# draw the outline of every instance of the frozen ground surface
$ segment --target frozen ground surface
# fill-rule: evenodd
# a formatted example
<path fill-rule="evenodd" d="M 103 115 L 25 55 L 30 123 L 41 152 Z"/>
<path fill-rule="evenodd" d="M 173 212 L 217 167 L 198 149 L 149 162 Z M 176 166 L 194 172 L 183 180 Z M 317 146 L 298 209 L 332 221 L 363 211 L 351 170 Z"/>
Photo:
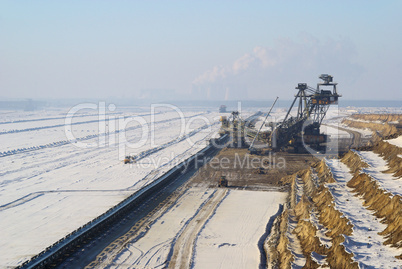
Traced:
<path fill-rule="evenodd" d="M 129 242 L 125 248 L 117 256 L 108 258 L 109 262 L 105 263 L 105 266 L 110 265 L 110 268 L 157 268 L 166 265 L 169 257 L 169 253 L 175 240 L 188 224 L 211 197 L 214 193 L 214 189 L 196 188 L 192 188 L 181 197 L 177 201 L 169 210 L 154 222 L 144 237 L 135 242 Z"/>
<path fill-rule="evenodd" d="M 193 260 L 194 268 L 258 268 L 260 260 L 260 254 L 257 243 L 261 236 L 264 234 L 266 226 L 271 216 L 277 212 L 280 204 L 285 202 L 287 193 L 272 192 L 234 191 L 232 189 L 229 194 L 217 209 L 214 215 L 208 220 L 197 238 Z"/>
<path fill-rule="evenodd" d="M 15 266 L 24 262 L 58 240 L 104 212 L 143 186 L 149 183 L 174 165 L 205 147 L 208 139 L 217 133 L 219 126 L 218 121 L 220 114 L 204 108 L 188 108 L 183 110 L 183 117 L 173 110 L 165 109 L 157 110 L 154 116 L 154 125 L 150 124 L 151 118 L 149 107 L 123 108 L 105 114 L 106 120 L 99 120 L 96 110 L 79 111 L 73 117 L 71 128 L 65 126 L 66 109 L 49 109 L 45 111 L 24 112 L 0 111 L 0 228 L 2 232 L 0 243 L 0 267 Z M 327 117 L 330 121 L 339 123 L 343 117 L 361 111 L 352 108 L 330 110 Z M 138 155 L 149 151 L 153 153 L 131 165 L 122 165 L 121 158 L 129 154 Z M 287 108 L 274 109 L 272 117 L 280 121 L 286 113 Z M 126 141 L 130 146 L 119 148 L 119 141 Z M 243 114 L 243 119 L 254 113 L 254 109 Z M 182 134 L 178 127 L 182 126 L 183 118 L 186 126 Z M 66 130 L 71 130 L 72 140 L 66 136 Z M 165 145 L 156 151 L 151 151 L 160 145 Z M 377 112 L 371 109 L 363 112 Z M 182 137 L 188 133 L 190 138 Z M 156 132 L 150 133 L 151 128 Z"/>
<path fill-rule="evenodd" d="M 344 124 L 340 124 L 339 127 L 360 133 L 362 136 L 363 137 L 368 138 L 366 137 L 371 137 L 373 133 L 370 129 L 364 128 L 366 129 L 354 128 Z"/>
<path fill-rule="evenodd" d="M 258 268 L 260 260 L 260 252 L 258 248 L 258 241 L 265 232 L 266 226 L 271 216 L 277 212 L 280 204 L 285 202 L 287 193 L 275 192 L 260 192 L 218 189 L 195 188 L 188 189 L 183 196 L 165 213 L 152 224 L 145 236 L 135 242 L 129 242 L 123 250 L 103 265 L 108 268 L 158 268 L 166 266 L 170 262 L 168 267 L 177 268 L 204 268 Z"/>
<path fill-rule="evenodd" d="M 340 129 L 329 126 L 324 125 L 320 127 L 320 131 L 325 134 L 330 135 L 331 140 L 332 139 L 347 138 L 351 137 L 350 136 L 350 134 L 348 132 L 341 130 Z"/>
<path fill-rule="evenodd" d="M 353 259 L 359 263 L 360 268 L 397 268 L 401 266 L 401 262 L 394 257 L 401 253 L 396 249 L 382 244 L 386 240 L 381 236 L 377 234 L 385 229 L 386 225 L 379 222 L 362 204 L 362 200 L 354 195 L 346 184 L 353 176 L 349 172 L 349 168 L 338 159 L 334 159 L 326 161 L 330 168 L 336 182 L 326 184 L 335 200 L 335 208 L 345 215 L 351 222 L 353 226 L 353 232 L 351 236 L 345 236 L 345 241 L 343 244 L 348 252 L 354 255 Z"/>
<path fill-rule="evenodd" d="M 286 235 L 289 241 L 288 248 L 292 254 L 293 258 L 293 260 L 291 263 L 291 267 L 294 269 L 301 269 L 306 263 L 306 257 L 304 256 L 302 248 L 300 242 L 295 233 L 293 233 L 294 230 L 297 226 L 297 220 L 295 216 L 289 215 L 287 228 Z"/>
<path fill-rule="evenodd" d="M 387 142 L 398 147 L 402 148 L 402 136 L 399 136 L 399 137 L 392 139 L 388 140 L 384 140 Z"/>
<path fill-rule="evenodd" d="M 185 111 L 182 116 L 173 110 L 160 111 L 154 115 L 154 124 L 150 123 L 151 117 L 149 110 L 131 112 L 127 110 L 106 115 L 107 120 L 97 121 L 93 114 L 77 113 L 73 119 L 71 130 L 77 142 L 67 137 L 64 116 L 66 112 L 62 110 L 43 112 L 21 112 L 24 116 L 20 117 L 18 112 L 0 114 L 0 130 L 5 130 L 0 136 L 0 160 L 0 228 L 2 232 L 0 243 L 0 267 L 15 266 L 22 263 L 73 231 L 106 211 L 142 187 L 148 184 L 176 164 L 196 153 L 207 145 L 207 140 L 216 134 L 219 128 L 218 120 L 219 114 L 214 112 L 200 111 Z M 131 165 L 124 165 L 121 160 L 127 154 L 138 155 L 162 145 L 162 147 Z M 109 120 L 117 115 L 123 116 L 127 123 L 122 127 L 121 122 Z"/>
<path fill-rule="evenodd" d="M 375 153 L 371 151 L 355 151 L 360 157 L 363 161 L 370 165 L 368 168 L 363 168 L 362 171 L 370 175 L 373 179 L 377 181 L 380 187 L 384 190 L 394 195 L 398 195 L 402 196 L 402 189 L 401 180 L 397 178 L 392 176 L 392 174 L 383 172 L 389 169 L 389 167 L 386 162 L 382 157 Z"/>

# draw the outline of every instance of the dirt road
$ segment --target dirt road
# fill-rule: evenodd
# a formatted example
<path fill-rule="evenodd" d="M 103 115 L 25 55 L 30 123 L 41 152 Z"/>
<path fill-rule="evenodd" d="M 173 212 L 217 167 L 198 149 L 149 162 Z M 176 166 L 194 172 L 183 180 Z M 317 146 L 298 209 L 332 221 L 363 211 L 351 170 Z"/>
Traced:
<path fill-rule="evenodd" d="M 194 218 L 192 219 L 179 236 L 174 244 L 173 252 L 168 268 L 190 268 L 191 258 L 193 253 L 193 249 L 195 241 L 198 235 L 205 223 L 213 213 L 225 196 L 228 190 L 223 188 L 221 189 L 217 189 L 209 201 L 202 207 Z"/>
<path fill-rule="evenodd" d="M 350 129 L 344 128 L 337 126 L 324 124 L 327 126 L 344 131 L 350 134 L 351 138 L 350 144 L 349 147 L 352 148 L 357 148 L 363 145 L 362 136 L 362 134 L 361 133 Z"/>

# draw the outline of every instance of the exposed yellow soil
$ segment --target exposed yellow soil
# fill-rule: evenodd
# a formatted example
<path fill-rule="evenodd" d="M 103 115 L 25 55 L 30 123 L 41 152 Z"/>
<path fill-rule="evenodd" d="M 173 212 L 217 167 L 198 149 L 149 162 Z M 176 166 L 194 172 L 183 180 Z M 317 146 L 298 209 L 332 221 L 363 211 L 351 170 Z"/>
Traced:
<path fill-rule="evenodd" d="M 306 264 L 303 268 L 318 268 L 319 266 L 311 257 L 312 251 L 327 257 L 328 266 L 332 268 L 358 268 L 357 263 L 352 260 L 353 254 L 347 253 L 342 245 L 344 238 L 342 235 L 351 235 L 353 231 L 353 227 L 345 216 L 340 212 L 334 208 L 333 198 L 327 187 L 323 183 L 334 182 L 334 178 L 324 160 L 315 164 L 314 166 L 318 174 L 318 178 L 313 179 L 314 173 L 311 168 L 300 171 L 292 177 L 292 180 L 289 201 L 289 209 L 282 215 L 281 224 L 282 233 L 276 248 L 279 268 L 288 268 L 292 261 L 292 254 L 284 244 L 290 244 L 284 231 L 288 228 L 286 223 L 284 223 L 284 217 L 288 218 L 290 211 L 293 212 L 297 220 L 297 226 L 293 231 L 299 240 L 306 260 Z M 317 235 L 317 228 L 310 221 L 310 216 L 312 211 L 319 212 L 318 216 L 320 223 L 329 231 L 325 234 L 331 238 L 332 245 L 329 249 L 322 245 Z M 296 203 L 296 179 L 302 179 L 303 183 L 303 190 L 304 194 L 298 203 Z M 316 187 L 314 180 L 321 182 L 320 187 Z"/>
<path fill-rule="evenodd" d="M 401 197 L 397 195 L 391 196 L 390 194 L 379 188 L 378 184 L 368 175 L 364 173 L 356 174 L 348 184 L 349 187 L 353 188 L 357 195 L 361 196 L 364 200 L 364 204 L 368 209 L 373 211 L 374 215 L 378 218 L 382 219 L 381 222 L 387 225 L 386 229 L 379 234 L 383 235 L 387 239 L 383 244 L 388 244 L 393 247 L 400 248 L 402 247 L 402 202 Z"/>
<path fill-rule="evenodd" d="M 383 157 L 386 162 L 387 162 L 390 169 L 385 172 L 387 172 L 391 173 L 396 177 L 402 178 L 402 158 L 398 157 L 402 155 L 402 148 L 398 147 L 387 142 L 381 140 L 373 147 L 373 151 Z"/>
<path fill-rule="evenodd" d="M 353 189 L 356 194 L 363 198 L 363 203 L 370 211 L 371 209 L 376 217 L 381 219 L 381 222 L 387 225 L 386 229 L 379 234 L 385 236 L 386 240 L 383 244 L 388 244 L 393 247 L 400 248 L 402 247 L 402 197 L 398 195 L 393 195 L 380 188 L 377 182 L 366 173 L 359 172 L 362 167 L 368 167 L 367 163 L 363 162 L 357 154 L 351 151 L 343 157 L 342 160 L 355 174 L 352 179 L 348 182 L 347 186 Z M 386 148 L 390 144 L 386 143 L 382 145 Z M 395 155 L 389 151 L 388 153 L 381 151 L 389 155 Z"/>
<path fill-rule="evenodd" d="M 288 222 L 290 215 L 297 220 L 297 224 L 293 231 L 300 243 L 306 262 L 304 268 L 320 268 L 318 264 L 312 259 L 312 252 L 322 255 L 330 268 L 358 268 L 358 264 L 353 260 L 353 253 L 348 253 L 343 245 L 345 237 L 353 235 L 353 226 L 346 216 L 336 209 L 334 205 L 334 198 L 325 183 L 333 183 L 335 180 L 326 162 L 322 160 L 292 175 L 283 178 L 279 181 L 290 185 L 287 208 L 278 220 L 276 227 L 273 232 L 278 238 L 276 244 L 271 245 L 271 251 L 275 253 L 276 261 L 273 268 L 289 268 L 294 260 L 293 254 L 289 249 L 290 242 L 286 234 L 288 230 Z M 345 153 L 341 161 L 349 167 L 353 176 L 347 185 L 357 196 L 361 197 L 363 205 L 382 223 L 386 225 L 384 230 L 378 233 L 384 237 L 383 244 L 402 249 L 402 197 L 398 195 L 387 192 L 381 188 L 377 181 L 368 174 L 364 172 L 363 168 L 369 168 L 369 164 L 364 161 L 354 150 Z M 396 122 L 402 124 L 402 114 L 385 115 L 379 114 L 377 115 L 354 115 L 343 123 L 355 128 L 367 128 L 373 131 L 375 139 L 369 149 L 383 157 L 389 167 L 384 173 L 390 173 L 397 178 L 402 178 L 402 153 L 402 149 L 383 140 L 397 137 L 399 133 Z M 320 224 L 324 226 L 332 244 L 327 247 L 321 243 L 316 226 L 311 221 L 311 215 L 314 211 Z M 383 123 L 355 121 L 357 120 L 369 121 L 380 121 Z M 303 195 L 298 202 L 301 189 L 302 184 Z M 402 259 L 402 254 L 396 257 Z"/>
<path fill-rule="evenodd" d="M 352 120 L 347 118 L 342 121 L 342 123 L 350 127 L 362 129 L 369 129 L 373 132 L 380 135 L 383 137 L 392 135 L 398 132 L 397 128 L 393 125 L 391 125 L 387 123 L 365 122 Z"/>
<path fill-rule="evenodd" d="M 277 219 L 273 228 L 272 227 L 272 232 L 274 236 L 271 240 L 271 246 L 269 247 L 270 251 L 270 260 L 272 268 L 281 268 L 286 269 L 291 268 L 291 263 L 294 259 L 290 250 L 288 249 L 289 241 L 286 235 L 288 228 L 288 219 L 289 217 L 287 208 L 282 213 Z"/>
<path fill-rule="evenodd" d="M 320 184 L 325 183 L 331 183 L 335 182 L 335 181 L 332 174 L 330 170 L 326 164 L 324 160 L 321 161 L 316 163 L 311 166 L 315 168 L 315 169 L 318 174 L 320 180 L 319 181 Z"/>
<path fill-rule="evenodd" d="M 380 121 L 385 123 L 392 122 L 397 122 L 401 123 L 402 121 L 402 114 L 353 114 L 355 115 L 351 115 L 350 118 L 363 120 L 368 121 Z"/>
<path fill-rule="evenodd" d="M 344 163 L 350 168 L 353 173 L 359 172 L 361 168 L 366 168 L 370 166 L 365 162 L 353 151 L 350 151 L 346 153 L 341 160 Z"/>

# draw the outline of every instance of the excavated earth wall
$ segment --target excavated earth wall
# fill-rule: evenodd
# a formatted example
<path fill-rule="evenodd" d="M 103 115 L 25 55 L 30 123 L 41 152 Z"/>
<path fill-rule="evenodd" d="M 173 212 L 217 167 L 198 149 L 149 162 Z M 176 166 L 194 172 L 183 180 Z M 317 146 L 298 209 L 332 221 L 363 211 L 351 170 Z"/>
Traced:
<path fill-rule="evenodd" d="M 371 121 L 380 121 L 385 123 L 394 122 L 402 123 L 402 114 L 353 114 L 355 115 L 351 115 L 350 118 L 358 120 Z"/>
<path fill-rule="evenodd" d="M 358 259 L 360 254 L 348 251 L 345 247 L 346 240 L 353 236 L 354 226 L 360 222 L 344 208 L 339 210 L 335 202 L 349 202 L 333 196 L 338 194 L 331 189 L 337 181 L 325 159 L 314 164 L 308 169 L 302 170 L 280 181 L 290 185 L 288 201 L 282 214 L 274 223 L 271 235 L 266 244 L 271 260 L 272 268 L 293 268 L 298 258 L 294 251 L 295 245 L 301 246 L 301 254 L 305 259 L 304 268 L 359 268 Z M 402 198 L 399 190 L 391 189 L 380 180 L 392 180 L 391 186 L 398 185 L 397 181 L 402 180 L 402 148 L 385 140 L 396 138 L 402 134 L 402 114 L 357 114 L 344 119 L 342 123 L 353 128 L 368 129 L 373 132 L 371 144 L 359 150 L 372 151 L 375 155 L 371 153 L 362 154 L 358 151 L 351 150 L 344 155 L 340 161 L 349 169 L 350 176 L 343 190 L 353 195 L 341 197 L 358 197 L 365 211 L 373 216 L 374 221 L 384 224 L 379 230 L 379 244 L 388 246 L 392 257 L 402 260 L 402 251 L 398 253 L 402 248 Z M 379 163 L 376 158 L 382 162 L 381 167 L 372 167 Z M 353 223 L 342 212 L 346 213 L 353 221 Z M 289 231 L 297 237 L 289 236 Z M 334 172 L 339 177 L 339 172 Z"/>
<path fill-rule="evenodd" d="M 373 147 L 373 152 L 374 152 L 380 155 L 387 163 L 389 167 L 389 169 L 384 172 L 391 173 L 396 177 L 401 178 L 402 176 L 402 158 L 399 156 L 402 156 L 402 148 L 399 147 L 382 140 L 378 141 Z"/>
<path fill-rule="evenodd" d="M 379 234 L 382 235 L 387 239 L 384 244 L 397 248 L 402 248 L 402 197 L 399 195 L 390 193 L 381 188 L 376 180 L 366 173 L 361 171 L 362 168 L 370 166 L 366 163 L 365 163 L 356 152 L 351 151 L 342 158 L 342 162 L 346 164 L 354 173 L 353 178 L 348 182 L 347 186 L 353 189 L 356 194 L 363 198 L 365 207 L 373 212 L 373 213 L 377 218 L 381 219 L 381 223 L 386 224 L 386 229 Z M 396 174 L 400 174 L 400 169 Z"/>
<path fill-rule="evenodd" d="M 296 235 L 306 261 L 303 268 L 359 268 L 358 264 L 354 259 L 354 254 L 347 251 L 344 246 L 346 236 L 353 235 L 353 226 L 348 218 L 336 209 L 334 198 L 325 183 L 337 182 L 324 159 L 312 165 L 310 169 L 302 170 L 282 181 L 290 182 L 290 191 L 286 208 L 281 215 L 275 222 L 270 239 L 267 243 L 271 259 L 272 268 L 291 268 L 296 257 L 291 251 L 293 242 L 289 237 L 289 216 L 294 216 L 298 223 L 291 233 Z M 381 222 L 387 227 L 379 233 L 384 239 L 383 244 L 398 249 L 402 248 L 402 199 L 400 195 L 388 192 L 381 188 L 380 184 L 369 174 L 363 171 L 371 166 L 359 156 L 356 151 L 352 150 L 343 156 L 341 160 L 350 170 L 353 175 L 352 179 L 348 181 L 347 185 L 355 195 L 362 199 L 363 206 Z M 402 177 L 401 161 L 402 149 L 384 141 L 380 141 L 371 149 L 386 161 L 389 167 L 384 173 L 389 173 L 398 179 Z M 402 259 L 402 254 L 395 258 Z"/>
<path fill-rule="evenodd" d="M 357 263 L 352 260 L 353 254 L 347 253 L 343 245 L 344 239 L 343 235 L 351 235 L 353 227 L 345 216 L 334 207 L 334 200 L 328 188 L 323 185 L 335 181 L 324 160 L 314 165 L 317 173 L 310 169 L 303 170 L 294 175 L 289 197 L 288 209 L 286 209 L 278 220 L 273 231 L 277 240 L 271 240 L 270 244 L 271 257 L 274 262 L 272 268 L 290 268 L 294 259 L 293 255 L 289 250 L 289 238 L 285 235 L 288 229 L 287 222 L 290 213 L 294 214 L 297 220 L 297 225 L 293 232 L 297 237 L 301 245 L 303 254 L 306 259 L 306 263 L 304 268 L 316 268 L 328 266 L 332 268 L 358 268 Z M 326 232 L 326 236 L 330 238 L 331 246 L 327 247 L 323 244 L 317 235 L 319 232 L 317 227 L 311 222 L 310 216 L 313 212 L 319 212 L 318 217 L 319 221 L 325 228 Z M 299 177 L 303 182 L 303 195 L 297 200 L 296 182 Z M 319 263 L 315 257 L 323 257 L 323 260 Z"/>
<path fill-rule="evenodd" d="M 374 143 L 386 138 L 388 139 L 397 137 L 402 134 L 402 114 L 355 114 L 343 119 L 342 123 L 350 127 L 361 129 L 367 129 L 372 130 L 373 134 L 371 139 Z"/>
<path fill-rule="evenodd" d="M 361 129 L 369 129 L 376 134 L 379 134 L 381 137 L 388 136 L 392 135 L 398 132 L 397 128 L 393 125 L 391 125 L 387 123 L 365 122 L 361 121 L 357 121 L 350 119 L 347 118 L 342 121 L 342 123 L 350 127 Z"/>

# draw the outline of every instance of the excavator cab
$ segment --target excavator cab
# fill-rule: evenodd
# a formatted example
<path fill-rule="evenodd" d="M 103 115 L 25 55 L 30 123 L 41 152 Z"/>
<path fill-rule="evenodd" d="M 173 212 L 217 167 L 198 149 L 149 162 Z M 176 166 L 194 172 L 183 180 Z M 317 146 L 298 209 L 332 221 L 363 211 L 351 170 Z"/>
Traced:
<path fill-rule="evenodd" d="M 131 163 L 131 156 L 125 156 L 124 163 L 124 164 L 128 164 Z"/>
<path fill-rule="evenodd" d="M 221 178 L 220 178 L 218 183 L 218 187 L 228 187 L 228 181 L 225 176 L 221 176 Z"/>

